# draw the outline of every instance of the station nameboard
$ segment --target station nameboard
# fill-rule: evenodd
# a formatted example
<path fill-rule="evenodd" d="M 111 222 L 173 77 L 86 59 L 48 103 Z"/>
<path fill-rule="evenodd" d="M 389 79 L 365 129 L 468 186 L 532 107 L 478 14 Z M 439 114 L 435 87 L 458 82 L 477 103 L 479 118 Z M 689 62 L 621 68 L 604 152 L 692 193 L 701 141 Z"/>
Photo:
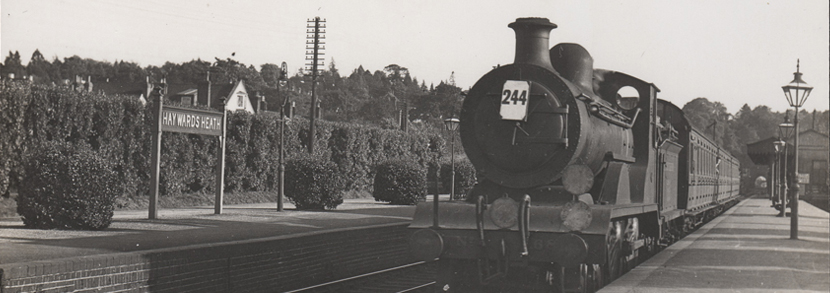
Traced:
<path fill-rule="evenodd" d="M 211 111 L 185 108 L 170 106 L 163 106 L 161 117 L 162 130 L 164 131 L 211 135 L 218 136 L 222 136 L 222 123 L 223 113 Z"/>

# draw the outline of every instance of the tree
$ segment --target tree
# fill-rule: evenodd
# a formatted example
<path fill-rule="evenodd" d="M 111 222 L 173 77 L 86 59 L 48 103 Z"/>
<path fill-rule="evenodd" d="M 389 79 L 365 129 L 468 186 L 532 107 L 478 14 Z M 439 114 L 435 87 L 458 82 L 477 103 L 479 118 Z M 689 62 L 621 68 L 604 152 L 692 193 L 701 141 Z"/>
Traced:
<path fill-rule="evenodd" d="M 130 83 L 143 81 L 148 74 L 146 70 L 142 68 L 137 64 L 133 62 L 126 62 L 122 60 L 117 62 L 113 66 L 113 76 L 111 77 L 113 81 L 117 81 L 128 82 Z"/>
<path fill-rule="evenodd" d="M 725 106 L 719 102 L 710 102 L 707 98 L 699 97 L 685 104 L 682 109 L 686 118 L 693 127 L 714 141 L 716 144 L 720 145 L 724 142 L 722 138 L 725 132 L 726 126 L 726 122 L 729 116 Z"/>
<path fill-rule="evenodd" d="M 60 80 L 60 76 L 53 73 L 57 73 L 52 63 L 46 60 L 40 51 L 36 49 L 33 53 L 29 62 L 26 68 L 29 75 L 35 77 L 35 81 L 39 83 L 46 83 L 57 82 Z"/>
<path fill-rule="evenodd" d="M 163 75 L 167 75 L 167 83 L 176 83 L 197 84 L 205 81 L 207 73 L 211 65 L 209 62 L 196 59 L 185 63 L 179 64 L 168 62 L 163 65 L 161 69 Z"/>
<path fill-rule="evenodd" d="M 247 66 L 244 64 L 230 58 L 223 60 L 215 58 L 216 61 L 210 66 L 211 77 L 211 81 L 216 84 L 227 83 L 232 83 L 240 80 L 244 80 L 249 92 L 252 93 L 261 91 L 266 85 L 260 74 L 253 65 Z"/>
<path fill-rule="evenodd" d="M 60 75 L 65 79 L 70 79 L 74 80 L 75 76 L 86 76 L 88 72 L 87 63 L 84 59 L 76 55 L 72 56 L 73 57 L 64 58 L 64 62 L 59 65 L 60 71 Z"/>
<path fill-rule="evenodd" d="M 462 101 L 461 96 L 461 88 L 443 81 L 427 93 L 418 94 L 413 96 L 412 110 L 409 112 L 411 120 L 415 121 L 419 120 L 438 128 L 442 127 L 443 119 L 458 115 L 461 108 Z"/>
<path fill-rule="evenodd" d="M 389 80 L 402 81 L 404 76 L 409 74 L 408 69 L 405 67 L 400 66 L 396 64 L 391 64 L 384 67 L 383 71 L 386 75 L 386 76 Z"/>
<path fill-rule="evenodd" d="M 281 70 L 280 65 L 269 63 L 260 65 L 260 74 L 262 78 L 264 83 L 269 87 L 276 88 L 278 85 L 281 75 Z"/>
<path fill-rule="evenodd" d="M 16 78 L 22 78 L 26 74 L 26 70 L 23 66 L 21 61 L 19 51 L 11 52 L 11 50 L 0 68 L 0 72 L 3 77 L 7 77 L 11 74 L 14 74 Z"/>

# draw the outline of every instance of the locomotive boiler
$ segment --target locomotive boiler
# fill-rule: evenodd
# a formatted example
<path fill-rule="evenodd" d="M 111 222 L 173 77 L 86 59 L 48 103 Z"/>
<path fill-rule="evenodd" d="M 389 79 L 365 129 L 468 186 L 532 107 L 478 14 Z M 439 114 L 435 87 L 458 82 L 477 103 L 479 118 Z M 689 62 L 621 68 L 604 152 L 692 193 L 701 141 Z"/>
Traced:
<path fill-rule="evenodd" d="M 460 132 L 465 152 L 476 169 L 478 181 L 463 201 L 418 204 L 411 227 L 414 231 L 409 243 L 415 256 L 426 261 L 438 261 L 437 292 L 593 292 L 637 263 L 638 259 L 699 222 L 708 211 L 733 199 L 738 191 L 727 188 L 711 190 L 704 188 L 693 192 L 715 192 L 717 200 L 701 199 L 689 221 L 686 209 L 690 198 L 699 199 L 685 188 L 685 198 L 678 193 L 687 183 L 691 157 L 684 149 L 693 130 L 677 111 L 668 108 L 655 97 L 659 90 L 655 85 L 620 72 L 594 69 L 592 56 L 581 45 L 565 43 L 549 48 L 549 32 L 557 26 L 544 18 L 519 18 L 508 26 L 516 32 L 515 62 L 494 69 L 482 77 L 469 91 L 462 106 Z M 658 116 L 658 105 L 662 113 L 674 115 L 667 120 Z M 714 183 L 732 184 L 717 177 Z M 725 151 L 717 156 L 730 157 Z"/>

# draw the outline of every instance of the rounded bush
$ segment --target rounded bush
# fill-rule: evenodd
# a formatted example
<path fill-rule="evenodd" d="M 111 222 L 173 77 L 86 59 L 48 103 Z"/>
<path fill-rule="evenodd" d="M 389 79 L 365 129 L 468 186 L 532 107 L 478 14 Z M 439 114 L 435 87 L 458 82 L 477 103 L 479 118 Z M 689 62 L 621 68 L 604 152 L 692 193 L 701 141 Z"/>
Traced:
<path fill-rule="evenodd" d="M 455 199 L 463 199 L 468 191 L 474 186 L 477 181 L 475 169 L 468 159 L 464 158 L 457 158 L 455 161 Z M 442 162 L 440 173 L 441 184 L 448 193 L 452 189 L 452 166 L 450 161 Z"/>
<path fill-rule="evenodd" d="M 107 228 L 112 222 L 115 197 L 120 194 L 121 188 L 112 164 L 85 146 L 78 146 L 66 143 L 49 142 L 35 148 L 26 159 L 24 177 L 19 193 L 17 211 L 21 216 L 25 226 L 30 228 L 49 229 L 98 230 Z"/>
<path fill-rule="evenodd" d="M 285 196 L 300 210 L 313 210 L 334 209 L 343 202 L 342 194 L 344 190 L 344 184 L 341 176 L 337 171 L 337 166 L 331 161 L 313 158 L 304 157 L 287 161 L 285 175 Z"/>
<path fill-rule="evenodd" d="M 425 196 L 426 180 L 426 170 L 420 165 L 415 162 L 409 161 L 401 161 L 397 160 L 384 162 L 377 167 L 373 185 L 374 188 L 373 195 L 376 201 L 389 202 L 392 204 L 398 204 L 407 205 L 414 204 Z"/>

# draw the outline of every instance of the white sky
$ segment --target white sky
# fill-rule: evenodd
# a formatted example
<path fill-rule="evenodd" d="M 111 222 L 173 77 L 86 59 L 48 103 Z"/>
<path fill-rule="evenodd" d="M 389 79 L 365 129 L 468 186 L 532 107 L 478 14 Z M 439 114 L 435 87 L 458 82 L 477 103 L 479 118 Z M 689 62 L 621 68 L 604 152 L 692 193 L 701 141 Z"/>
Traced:
<path fill-rule="evenodd" d="M 2 59 L 12 50 L 19 51 L 25 65 L 36 48 L 48 58 L 77 56 L 103 61 L 127 60 L 145 66 L 162 64 L 167 61 L 179 63 L 199 58 L 209 61 L 231 57 L 248 65 L 287 62 L 292 73 L 304 66 L 306 20 L 318 16 L 327 19 L 326 64 L 333 58 L 342 75 L 347 75 L 360 64 L 372 72 L 392 63 L 409 68 L 414 77 L 437 85 L 454 71 L 457 85 L 466 89 L 495 65 L 513 63 L 514 34 L 506 25 L 520 17 L 546 17 L 559 26 L 551 35 L 551 46 L 560 42 L 577 42 L 587 48 L 595 60 L 595 67 L 625 72 L 656 84 L 662 91 L 658 96 L 681 106 L 697 96 L 721 102 L 734 114 L 744 104 L 769 106 L 775 111 L 783 111 L 787 106 L 781 87 L 791 81 L 799 57 L 804 80 L 816 88 L 803 108 L 825 110 L 829 109 L 830 65 L 830 11 L 827 0 L 722 1 L 716 0 L 665 1 L 659 0 L 620 1 L 616 0 L 588 1 L 553 0 L 461 1 L 419 0 L 314 1 L 156 0 L 136 1 L 118 0 L 0 0 Z"/>

